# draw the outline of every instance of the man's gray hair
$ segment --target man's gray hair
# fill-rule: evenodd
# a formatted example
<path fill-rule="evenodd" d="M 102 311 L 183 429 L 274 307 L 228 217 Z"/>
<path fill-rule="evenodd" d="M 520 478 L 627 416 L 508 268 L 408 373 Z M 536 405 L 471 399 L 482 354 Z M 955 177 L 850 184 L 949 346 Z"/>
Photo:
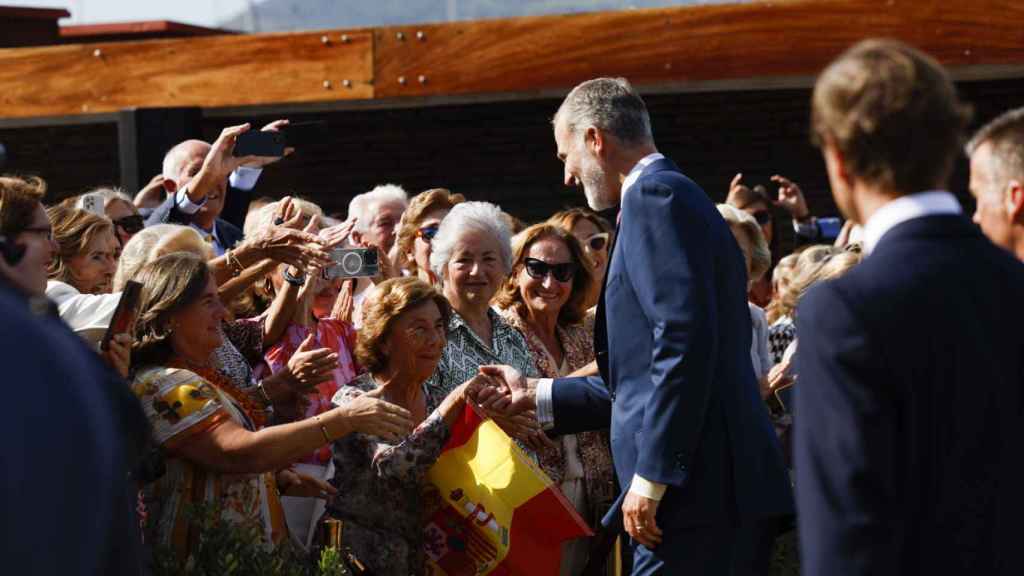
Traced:
<path fill-rule="evenodd" d="M 569 132 L 574 134 L 585 130 L 590 127 L 595 127 L 613 136 L 625 145 L 634 146 L 654 143 L 650 119 L 644 101 L 625 78 L 597 78 L 579 84 L 565 98 L 553 120 L 554 125 L 563 117 Z"/>
<path fill-rule="evenodd" d="M 348 218 L 356 217 L 355 231 L 366 232 L 373 219 L 372 214 L 370 214 L 371 206 L 375 204 L 392 203 L 401 203 L 404 207 L 408 207 L 408 194 L 401 186 L 394 184 L 385 184 L 377 186 L 368 192 L 357 195 L 350 202 L 348 209 Z"/>
<path fill-rule="evenodd" d="M 972 156 L 980 146 L 988 143 L 991 147 L 992 190 L 1001 189 L 1012 179 L 1024 180 L 1024 106 L 1005 112 L 979 129 L 966 145 L 967 156 Z"/>
<path fill-rule="evenodd" d="M 177 182 L 192 149 L 199 147 L 205 147 L 203 154 L 205 156 L 211 145 L 201 140 L 191 139 L 179 143 L 174 146 L 165 154 L 162 164 L 162 175 L 166 178 Z"/>
<path fill-rule="evenodd" d="M 499 255 L 506 274 L 511 272 L 512 264 L 511 233 L 501 210 L 498 206 L 485 202 L 473 201 L 456 204 L 442 221 L 431 243 L 430 266 L 439 279 L 444 277 L 443 270 L 451 258 L 457 243 L 466 233 L 475 231 L 490 235 L 498 244 L 500 253 Z"/>

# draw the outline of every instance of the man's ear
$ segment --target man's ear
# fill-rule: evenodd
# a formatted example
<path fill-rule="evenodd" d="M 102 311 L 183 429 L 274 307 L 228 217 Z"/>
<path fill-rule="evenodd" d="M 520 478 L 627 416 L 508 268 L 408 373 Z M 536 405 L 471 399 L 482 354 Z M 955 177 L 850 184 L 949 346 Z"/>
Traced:
<path fill-rule="evenodd" d="M 1007 184 L 1005 194 L 1005 204 L 1007 213 L 1014 223 L 1024 224 L 1024 183 L 1018 180 L 1010 180 Z"/>
<path fill-rule="evenodd" d="M 594 126 L 589 126 L 584 135 L 584 144 L 593 152 L 595 156 L 600 156 L 607 151 L 606 145 L 605 135 Z"/>
<path fill-rule="evenodd" d="M 176 192 L 177 188 L 176 182 L 166 177 L 162 182 L 163 187 L 168 194 L 173 194 Z"/>

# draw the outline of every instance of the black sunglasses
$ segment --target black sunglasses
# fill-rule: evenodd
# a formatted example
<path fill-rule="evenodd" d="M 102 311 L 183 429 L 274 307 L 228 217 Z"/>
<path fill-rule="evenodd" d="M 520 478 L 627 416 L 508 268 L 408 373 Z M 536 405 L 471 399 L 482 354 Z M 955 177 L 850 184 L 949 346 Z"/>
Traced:
<path fill-rule="evenodd" d="M 550 273 L 560 282 L 568 282 L 573 279 L 577 269 L 576 263 L 572 262 L 568 262 L 556 264 L 550 264 L 541 260 L 532 258 L 526 258 L 524 263 L 526 271 L 532 278 L 541 280 Z"/>
<path fill-rule="evenodd" d="M 416 234 L 417 237 L 421 238 L 428 243 L 432 241 L 433 237 L 435 237 L 439 229 L 439 225 L 435 224 L 417 229 Z"/>
<path fill-rule="evenodd" d="M 140 215 L 130 215 L 114 220 L 114 224 L 122 228 L 127 234 L 136 234 L 144 228 L 144 218 Z"/>
<path fill-rule="evenodd" d="M 771 221 L 771 213 L 766 210 L 759 210 L 752 213 L 752 215 L 757 223 L 761 226 L 765 225 Z"/>

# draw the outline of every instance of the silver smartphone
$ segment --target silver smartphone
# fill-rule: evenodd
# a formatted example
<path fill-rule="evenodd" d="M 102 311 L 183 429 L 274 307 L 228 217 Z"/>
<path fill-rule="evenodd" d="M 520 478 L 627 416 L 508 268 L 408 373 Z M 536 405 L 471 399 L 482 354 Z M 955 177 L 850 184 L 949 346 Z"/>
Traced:
<path fill-rule="evenodd" d="M 365 277 L 376 277 L 379 273 L 379 262 L 376 248 L 339 248 L 331 251 L 332 265 L 324 269 L 323 275 L 327 279 Z"/>

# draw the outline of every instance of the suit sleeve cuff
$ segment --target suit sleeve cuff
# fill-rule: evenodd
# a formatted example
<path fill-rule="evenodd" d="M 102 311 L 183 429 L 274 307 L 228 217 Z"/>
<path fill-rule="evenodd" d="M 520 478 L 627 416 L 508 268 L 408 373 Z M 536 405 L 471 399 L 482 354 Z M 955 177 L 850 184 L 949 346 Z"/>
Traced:
<path fill-rule="evenodd" d="M 666 485 L 647 480 L 635 473 L 628 492 L 645 497 L 652 500 L 659 501 L 662 499 L 666 490 Z"/>
<path fill-rule="evenodd" d="M 184 213 L 190 215 L 195 214 L 206 202 L 205 196 L 202 202 L 196 203 L 190 200 L 187 194 L 187 187 L 183 187 L 178 189 L 176 193 L 176 203 L 179 210 Z"/>
<path fill-rule="evenodd" d="M 818 238 L 820 234 L 817 219 L 813 217 L 811 217 L 801 222 L 794 219 L 793 224 L 794 231 L 797 236 L 808 239 L 813 240 Z"/>
<path fill-rule="evenodd" d="M 550 429 L 554 424 L 554 418 L 552 400 L 552 388 L 553 380 L 549 378 L 542 378 L 537 381 L 536 390 L 536 413 L 537 419 L 543 429 Z"/>
<path fill-rule="evenodd" d="M 229 183 L 232 188 L 243 191 L 251 191 L 255 186 L 262 172 L 262 168 L 255 167 L 239 166 L 229 175 Z"/>

